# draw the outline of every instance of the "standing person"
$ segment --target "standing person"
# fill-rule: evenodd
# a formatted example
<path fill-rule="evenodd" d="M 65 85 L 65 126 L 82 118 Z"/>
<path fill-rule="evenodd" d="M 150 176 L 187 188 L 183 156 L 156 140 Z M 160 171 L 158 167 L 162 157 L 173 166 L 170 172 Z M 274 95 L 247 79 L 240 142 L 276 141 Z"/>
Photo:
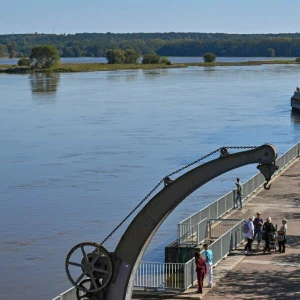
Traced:
<path fill-rule="evenodd" d="M 263 234 L 262 236 L 265 241 L 265 246 L 263 250 L 263 252 L 264 254 L 266 250 L 267 251 L 270 253 L 270 241 L 274 238 L 274 234 L 276 231 L 275 227 L 274 226 L 271 222 L 271 217 L 267 217 L 266 220 L 266 221 L 263 226 Z"/>
<path fill-rule="evenodd" d="M 287 221 L 288 220 L 284 219 L 282 221 L 282 227 L 281 225 L 279 232 L 278 230 L 278 235 L 277 237 L 279 248 L 278 252 L 281 253 L 285 253 L 286 234 L 287 230 Z"/>
<path fill-rule="evenodd" d="M 263 223 L 263 219 L 261 217 L 261 213 L 259 212 L 257 212 L 257 215 L 253 222 L 254 228 L 254 233 L 253 240 L 254 242 L 256 235 L 257 237 L 257 251 L 259 251 L 259 246 L 261 241 L 262 233 Z"/>
<path fill-rule="evenodd" d="M 236 196 L 235 201 L 234 208 L 238 208 L 238 202 L 240 205 L 240 209 L 239 207 L 240 211 L 243 207 L 242 203 L 243 187 L 241 182 L 239 178 L 237 178 L 237 182 L 235 183 L 236 185 Z"/>
<path fill-rule="evenodd" d="M 212 251 L 208 249 L 208 245 L 206 244 L 203 245 L 203 246 L 205 250 L 204 252 L 205 256 L 206 267 L 208 276 L 208 280 L 209 282 L 207 287 L 211 288 L 213 285 L 213 253 Z"/>
<path fill-rule="evenodd" d="M 199 252 L 195 252 L 195 260 L 197 276 L 198 284 L 198 293 L 202 293 L 203 285 L 204 276 L 205 276 L 207 270 L 206 265 L 206 264 L 203 258 L 201 257 Z"/>
<path fill-rule="evenodd" d="M 248 227 L 248 230 L 246 234 L 247 242 L 247 244 L 245 245 L 244 252 L 242 253 L 247 254 L 252 254 L 252 245 L 254 234 L 254 227 L 253 222 L 255 218 L 254 216 L 249 218 L 245 225 Z M 248 252 L 247 250 L 248 248 Z"/>

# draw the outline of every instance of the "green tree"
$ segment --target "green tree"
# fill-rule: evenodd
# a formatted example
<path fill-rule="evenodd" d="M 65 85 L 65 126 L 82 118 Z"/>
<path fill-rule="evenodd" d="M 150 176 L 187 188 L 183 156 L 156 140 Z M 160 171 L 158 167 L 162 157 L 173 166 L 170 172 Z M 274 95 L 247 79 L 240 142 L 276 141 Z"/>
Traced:
<path fill-rule="evenodd" d="M 10 41 L 10 39 L 7 43 L 7 48 L 9 55 L 10 58 L 13 58 L 15 55 L 15 50 L 17 46 L 17 45 L 14 41 Z"/>
<path fill-rule="evenodd" d="M 275 50 L 272 48 L 268 48 L 267 51 L 267 56 L 270 57 L 275 57 Z"/>
<path fill-rule="evenodd" d="M 73 49 L 74 55 L 75 57 L 79 57 L 82 56 L 82 51 L 79 46 L 74 46 Z"/>
<path fill-rule="evenodd" d="M 64 47 L 62 50 L 62 55 L 65 57 L 74 57 L 74 52 L 72 47 Z"/>
<path fill-rule="evenodd" d="M 6 47 L 2 44 L 0 42 L 0 57 L 4 57 L 8 56 L 7 49 L 7 47 Z"/>
<path fill-rule="evenodd" d="M 163 57 L 160 57 L 159 63 L 162 64 L 164 64 L 171 65 L 171 61 L 166 57 L 162 56 Z"/>
<path fill-rule="evenodd" d="M 125 54 L 123 50 L 117 49 L 111 49 L 106 52 L 106 58 L 108 62 L 108 64 L 120 64 L 124 63 L 125 59 Z"/>
<path fill-rule="evenodd" d="M 59 63 L 60 59 L 59 54 L 57 50 L 54 46 L 50 45 L 41 45 L 35 47 L 31 49 L 31 52 L 29 57 L 31 65 L 36 68 L 47 69 L 53 68 L 57 66 Z"/>
<path fill-rule="evenodd" d="M 142 64 L 159 64 L 161 57 L 153 53 L 148 54 L 144 55 L 142 60 Z"/>
<path fill-rule="evenodd" d="M 299 57 L 295 59 L 295 62 L 300 63 L 300 57 Z"/>
<path fill-rule="evenodd" d="M 137 63 L 138 58 L 139 60 L 140 54 L 138 52 L 133 49 L 125 49 L 124 53 L 125 55 L 125 59 L 124 63 L 133 64 Z"/>
<path fill-rule="evenodd" d="M 30 66 L 30 62 L 29 58 L 28 58 L 22 57 L 24 58 L 20 58 L 18 61 L 18 66 Z"/>
<path fill-rule="evenodd" d="M 217 56 L 213 53 L 209 52 L 208 52 L 204 54 L 203 57 L 204 62 L 207 63 L 213 62 L 215 61 Z"/>

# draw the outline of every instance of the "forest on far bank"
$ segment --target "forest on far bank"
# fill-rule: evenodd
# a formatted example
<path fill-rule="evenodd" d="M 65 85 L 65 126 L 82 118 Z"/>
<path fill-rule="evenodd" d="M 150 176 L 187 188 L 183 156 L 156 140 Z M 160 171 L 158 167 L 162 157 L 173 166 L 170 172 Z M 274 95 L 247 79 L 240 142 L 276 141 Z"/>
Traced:
<path fill-rule="evenodd" d="M 104 57 L 108 49 L 134 49 L 142 55 L 155 52 L 159 55 L 168 56 L 203 56 L 204 53 L 211 52 L 218 56 L 229 57 L 300 57 L 300 33 L 264 34 L 236 34 L 214 33 L 182 33 L 178 32 L 160 33 L 108 33 L 87 33 L 65 34 L 42 34 L 38 33 L 30 34 L 12 34 L 0 35 L 0 57 L 28 57 L 32 48 L 38 45 L 52 45 L 56 47 L 61 57 Z"/>

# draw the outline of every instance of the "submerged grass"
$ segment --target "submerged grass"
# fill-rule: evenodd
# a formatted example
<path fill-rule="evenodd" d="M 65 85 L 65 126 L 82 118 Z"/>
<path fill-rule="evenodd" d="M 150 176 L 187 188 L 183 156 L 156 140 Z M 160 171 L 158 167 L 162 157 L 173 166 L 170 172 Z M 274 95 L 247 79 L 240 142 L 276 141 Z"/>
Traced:
<path fill-rule="evenodd" d="M 155 69 L 184 68 L 190 66 L 208 67 L 223 66 L 254 66 L 268 64 L 300 64 L 292 60 L 273 60 L 271 61 L 256 61 L 234 62 L 223 62 L 203 63 L 181 63 L 169 65 L 163 64 L 117 64 L 95 63 L 85 63 L 65 64 L 61 64 L 57 67 L 53 69 L 49 70 L 32 70 L 28 67 L 19 67 L 15 65 L 4 65 L 0 66 L 0 72 L 9 73 L 21 73 L 44 72 L 57 72 L 61 73 L 70 72 L 84 72 L 107 71 L 123 70 L 142 69 L 144 70 Z"/>

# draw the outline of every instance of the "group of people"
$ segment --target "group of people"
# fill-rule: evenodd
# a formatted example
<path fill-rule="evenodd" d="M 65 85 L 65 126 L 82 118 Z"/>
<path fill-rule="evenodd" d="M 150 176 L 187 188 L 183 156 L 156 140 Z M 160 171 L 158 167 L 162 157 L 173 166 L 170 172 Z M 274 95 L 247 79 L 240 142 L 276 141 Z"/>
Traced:
<path fill-rule="evenodd" d="M 204 260 L 201 256 L 199 252 L 195 252 L 195 259 L 196 269 L 198 284 L 198 293 L 202 293 L 203 289 L 203 282 L 206 274 L 208 277 L 208 288 L 211 288 L 213 284 L 213 253 L 212 251 L 208 249 L 208 245 L 204 243 L 203 248 L 204 246 Z"/>
<path fill-rule="evenodd" d="M 259 251 L 259 247 L 262 240 L 266 243 L 264 244 L 263 253 L 270 252 L 270 243 L 275 241 L 275 236 L 278 243 L 278 248 L 277 252 L 281 253 L 285 253 L 285 249 L 287 228 L 287 220 L 285 219 L 282 220 L 282 225 L 278 231 L 272 222 L 271 217 L 267 217 L 265 223 L 260 212 L 257 212 L 256 216 L 250 217 L 243 227 L 245 226 L 245 237 L 247 240 L 243 253 L 246 254 L 252 254 L 252 244 L 256 237 L 257 239 L 257 251 Z M 212 287 L 213 283 L 213 252 L 208 249 L 208 245 L 204 243 L 204 258 L 202 258 L 199 252 L 195 252 L 195 259 L 196 269 L 198 284 L 198 293 L 202 293 L 203 289 L 203 282 L 206 274 L 208 277 L 208 287 Z M 243 186 L 239 178 L 237 178 L 236 185 L 236 194 L 234 207 L 242 210 L 243 206 L 242 201 L 243 190 Z"/>
<path fill-rule="evenodd" d="M 270 242 L 273 242 L 275 238 L 275 234 L 277 236 L 278 246 L 278 252 L 283 253 L 285 252 L 286 235 L 287 227 L 287 220 L 285 219 L 282 220 L 282 225 L 278 231 L 277 231 L 275 227 L 271 221 L 271 217 L 267 217 L 265 223 L 263 220 L 259 211 L 256 217 L 250 217 L 247 223 L 249 231 L 245 232 L 247 241 L 244 251 L 245 254 L 252 254 L 252 244 L 256 237 L 258 242 L 257 247 L 257 252 L 262 239 L 265 241 L 263 252 L 270 252 Z M 236 181 L 235 201 L 234 206 L 235 210 L 237 208 L 242 210 L 243 206 L 242 200 L 243 192 L 243 186 L 239 178 L 237 178 Z"/>
<path fill-rule="evenodd" d="M 262 240 L 266 241 L 263 249 L 263 253 L 270 252 L 270 243 L 275 241 L 275 235 L 278 242 L 278 248 L 277 252 L 281 253 L 285 253 L 285 249 L 287 228 L 287 220 L 285 219 L 282 220 L 282 225 L 278 231 L 272 222 L 271 217 L 267 217 L 265 223 L 263 220 L 260 212 L 257 212 L 257 216 L 250 217 L 245 226 L 246 230 L 245 235 L 247 242 L 244 249 L 244 254 L 252 254 L 252 244 L 256 237 L 257 239 L 257 251 L 259 251 L 259 246 Z"/>

